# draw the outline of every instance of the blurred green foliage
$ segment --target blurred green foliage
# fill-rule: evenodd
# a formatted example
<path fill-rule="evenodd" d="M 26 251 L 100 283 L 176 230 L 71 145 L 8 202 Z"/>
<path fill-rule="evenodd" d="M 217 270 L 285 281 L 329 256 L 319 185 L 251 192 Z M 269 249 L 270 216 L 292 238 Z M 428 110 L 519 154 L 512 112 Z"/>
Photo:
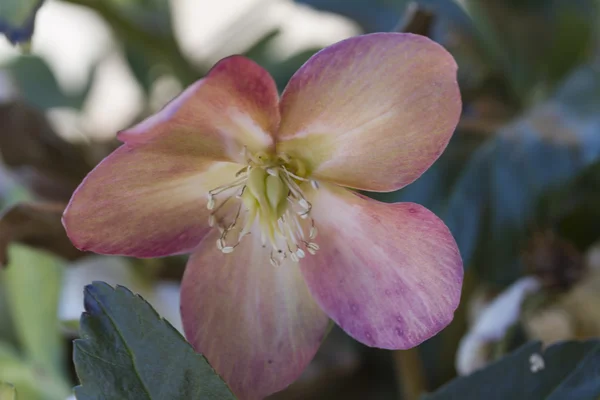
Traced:
<path fill-rule="evenodd" d="M 16 392 L 14 386 L 10 384 L 0 382 L 0 399 L 5 400 L 16 400 Z"/>
<path fill-rule="evenodd" d="M 70 391 L 70 385 L 67 381 L 64 343 L 59 327 L 57 313 L 63 267 L 62 263 L 52 255 L 15 244 L 9 250 L 10 262 L 5 271 L 0 271 L 0 285 L 5 311 L 0 317 L 2 326 L 9 328 L 13 332 L 5 332 L 0 341 L 0 381 L 11 382 L 18 390 L 20 400 L 64 400 Z"/>
<path fill-rule="evenodd" d="M 33 33 L 36 13 L 45 0 L 3 0 L 0 4 L 0 33 L 4 34 L 10 42 L 14 44 L 29 41 Z"/>
<path fill-rule="evenodd" d="M 453 363 L 458 342 L 465 332 L 467 316 L 477 291 L 485 289 L 494 294 L 529 273 L 522 254 L 539 231 L 550 231 L 576 248 L 582 257 L 599 242 L 600 229 L 600 3 L 593 0 L 456 0 L 295 0 L 299 4 L 346 17 L 364 32 L 405 31 L 426 35 L 443 45 L 457 58 L 464 113 L 450 145 L 433 167 L 413 184 L 394 193 L 368 195 L 384 201 L 414 201 L 431 208 L 447 222 L 459 245 L 468 273 L 461 307 L 452 326 L 417 349 L 417 362 L 408 374 L 401 355 L 385 356 L 354 343 L 339 350 L 337 336 L 320 353 L 328 361 L 312 372 L 323 379 L 303 380 L 281 396 L 302 399 L 309 381 L 311 398 L 380 399 L 414 398 L 406 388 L 409 380 L 421 390 L 432 391 L 454 375 Z M 18 92 L 17 99 L 0 106 L 0 149 L 4 165 L 0 173 L 0 199 L 5 211 L 0 224 L 0 243 L 18 241 L 28 245 L 9 245 L 9 266 L 0 275 L 0 380 L 16 385 L 20 399 L 64 399 L 76 381 L 55 313 L 66 260 L 82 256 L 66 248 L 55 205 L 63 206 L 77 183 L 116 143 L 74 145 L 61 139 L 47 122 L 43 113 L 60 108 L 81 111 L 98 76 L 95 66 L 78 94 L 64 91 L 43 57 L 22 55 L 1 66 Z M 190 60 L 183 54 L 174 35 L 171 2 L 164 0 L 65 0 L 96 12 L 109 26 L 133 76 L 142 89 L 146 104 L 134 120 L 148 116 L 151 96 L 160 78 L 169 75 L 184 87 L 205 74 L 215 60 Z M 283 35 L 282 29 L 248 24 L 260 38 L 239 51 L 265 67 L 273 76 L 281 92 L 294 72 L 320 48 L 313 45 L 283 58 L 273 50 Z M 530 352 L 541 352 L 538 344 L 530 344 L 475 377 L 459 380 L 426 399 L 467 398 L 462 390 L 484 384 L 494 389 L 514 380 L 514 374 L 529 366 Z M 563 369 L 549 369 L 534 378 L 560 380 L 579 365 L 578 373 L 599 367 L 586 363 L 598 359 L 597 346 L 589 343 L 552 346 L 543 356 Z M 0 30 L 13 42 L 28 41 L 33 29 L 33 18 L 41 2 L 30 0 L 0 1 Z M 136 261 L 136 268 L 149 279 L 180 279 L 184 261 L 181 256 L 153 261 Z M 101 372 L 90 359 L 79 371 L 82 378 Z M 83 330 L 91 337 L 103 335 L 91 316 Z M 140 302 L 123 291 L 121 300 L 109 293 L 103 301 Z M 586 374 L 567 378 L 585 383 L 591 381 Z M 563 371 L 560 377 L 543 378 L 553 371 Z M 30 246 L 44 248 L 55 255 L 37 251 Z M 20 200 L 36 201 L 12 208 Z M 27 193 L 27 198 L 15 199 L 15 193 Z M 587 398 L 570 393 L 561 398 Z M 227 30 L 244 35 L 235 25 Z M 518 381 L 525 388 L 534 381 Z M 81 365 L 86 363 L 84 354 L 79 354 Z M 90 391 L 99 390 L 88 380 Z M 25 233 L 16 235 L 18 225 Z M 556 356 L 569 362 L 553 361 Z M 393 380 L 400 381 L 396 391 Z"/>

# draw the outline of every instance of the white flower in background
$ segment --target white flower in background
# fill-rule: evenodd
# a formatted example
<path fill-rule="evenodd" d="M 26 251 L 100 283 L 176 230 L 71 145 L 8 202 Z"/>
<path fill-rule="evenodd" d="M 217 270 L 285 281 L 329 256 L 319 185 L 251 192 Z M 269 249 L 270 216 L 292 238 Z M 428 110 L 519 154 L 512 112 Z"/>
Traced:
<path fill-rule="evenodd" d="M 508 329 L 518 321 L 521 311 L 521 304 L 528 294 L 538 291 L 541 283 L 534 277 L 524 277 L 511 285 L 481 310 L 478 317 L 465 336 L 461 339 L 455 361 L 457 372 L 461 375 L 467 375 L 484 366 L 489 362 L 488 346 L 503 339 Z"/>
<path fill-rule="evenodd" d="M 139 294 L 155 308 L 157 312 L 174 326 L 178 330 L 182 333 L 182 325 L 179 310 L 179 297 L 180 287 L 179 283 L 161 281 L 157 282 L 146 281 L 133 270 L 127 259 L 119 257 L 111 257 L 91 256 L 78 261 L 65 269 L 61 298 L 59 305 L 59 319 L 66 322 L 79 319 L 84 310 L 83 303 L 83 288 L 94 281 L 103 281 L 113 286 L 118 284 L 126 287 L 134 293 Z"/>

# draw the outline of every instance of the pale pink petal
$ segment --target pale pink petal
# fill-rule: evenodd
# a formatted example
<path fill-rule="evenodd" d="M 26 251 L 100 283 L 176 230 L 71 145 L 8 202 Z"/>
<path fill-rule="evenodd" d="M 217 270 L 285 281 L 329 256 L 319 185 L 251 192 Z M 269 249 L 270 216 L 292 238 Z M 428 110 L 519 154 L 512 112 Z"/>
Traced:
<path fill-rule="evenodd" d="M 186 252 L 194 248 L 208 231 L 207 191 L 235 179 L 235 173 L 241 166 L 232 163 L 216 162 L 194 157 L 172 155 L 163 153 L 151 145 L 144 145 L 133 148 L 123 145 L 100 163 L 85 179 L 75 192 L 63 215 L 63 224 L 71 241 L 79 249 L 104 254 L 116 254 L 140 257 L 156 257 Z"/>
<path fill-rule="evenodd" d="M 281 103 L 281 125 L 277 138 L 277 150 L 304 161 L 315 177 L 345 186 L 372 191 L 390 191 L 398 189 L 414 181 L 438 158 L 445 148 L 458 122 L 461 110 L 461 102 L 456 76 L 456 62 L 446 50 L 426 37 L 402 33 L 376 33 L 348 39 L 326 48 L 315 55 L 301 67 L 291 79 L 282 96 Z"/>
<path fill-rule="evenodd" d="M 278 95 L 275 83 L 267 71 L 254 62 L 242 56 L 231 56 L 220 61 L 211 70 L 206 77 L 193 84 L 156 114 L 129 129 L 119 133 L 118 138 L 129 145 L 135 145 L 153 140 L 161 140 L 166 148 L 171 146 L 180 151 L 191 149 L 199 156 L 225 161 L 243 161 L 240 155 L 244 147 L 253 152 L 269 149 L 273 146 L 272 134 L 279 124 Z"/>
<path fill-rule="evenodd" d="M 463 276 L 462 261 L 454 239 L 445 224 L 431 212 L 418 204 L 410 203 L 385 204 L 353 193 L 345 189 L 324 186 L 312 195 L 313 215 L 319 234 L 316 239 L 320 247 L 316 255 L 301 260 L 303 273 L 313 296 L 327 314 L 343 329 L 353 337 L 366 345 L 389 349 L 406 349 L 417 345 L 436 334 L 449 324 L 459 303 Z"/>
<path fill-rule="evenodd" d="M 315 354 L 327 331 L 329 320 L 310 296 L 297 264 L 286 262 L 276 268 L 269 263 L 269 251 L 261 246 L 259 233 L 246 236 L 232 254 L 224 254 L 216 248 L 217 232 L 206 238 L 190 259 L 182 282 L 181 305 L 182 318 L 186 337 L 197 351 L 204 354 L 215 369 L 229 385 L 240 400 L 261 399 L 274 392 L 284 389 L 298 377 Z"/>

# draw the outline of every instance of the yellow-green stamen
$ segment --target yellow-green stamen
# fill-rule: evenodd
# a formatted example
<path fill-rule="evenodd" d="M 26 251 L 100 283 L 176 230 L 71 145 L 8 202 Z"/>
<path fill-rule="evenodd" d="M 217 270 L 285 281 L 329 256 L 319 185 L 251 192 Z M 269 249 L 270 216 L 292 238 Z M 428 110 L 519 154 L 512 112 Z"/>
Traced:
<path fill-rule="evenodd" d="M 291 159 L 286 155 L 271 156 L 265 153 L 246 155 L 247 165 L 238 171 L 233 181 L 229 184 L 209 190 L 207 206 L 211 213 L 209 217 L 209 226 L 215 226 L 221 233 L 216 246 L 224 253 L 232 253 L 244 236 L 250 233 L 253 225 L 259 224 L 262 243 L 264 247 L 271 246 L 270 262 L 275 266 L 279 266 L 284 259 L 289 258 L 296 262 L 305 257 L 307 252 L 313 256 L 320 247 L 312 241 L 316 238 L 317 232 L 314 221 L 310 216 L 312 205 L 305 197 L 301 186 L 308 183 L 315 189 L 319 188 L 317 182 L 306 177 L 306 170 L 301 161 Z M 230 201 L 238 198 L 238 202 Z"/>

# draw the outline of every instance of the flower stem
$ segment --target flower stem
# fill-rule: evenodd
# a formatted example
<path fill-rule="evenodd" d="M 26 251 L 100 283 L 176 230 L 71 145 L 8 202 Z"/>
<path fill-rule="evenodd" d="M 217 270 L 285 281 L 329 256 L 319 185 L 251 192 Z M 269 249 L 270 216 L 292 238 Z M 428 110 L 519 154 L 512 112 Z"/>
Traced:
<path fill-rule="evenodd" d="M 409 400 L 417 400 L 422 393 L 426 392 L 426 382 L 423 370 L 423 366 L 418 347 L 406 350 L 398 350 L 393 352 L 393 359 L 395 366 L 396 373 L 399 390 L 402 394 L 402 399 Z"/>

